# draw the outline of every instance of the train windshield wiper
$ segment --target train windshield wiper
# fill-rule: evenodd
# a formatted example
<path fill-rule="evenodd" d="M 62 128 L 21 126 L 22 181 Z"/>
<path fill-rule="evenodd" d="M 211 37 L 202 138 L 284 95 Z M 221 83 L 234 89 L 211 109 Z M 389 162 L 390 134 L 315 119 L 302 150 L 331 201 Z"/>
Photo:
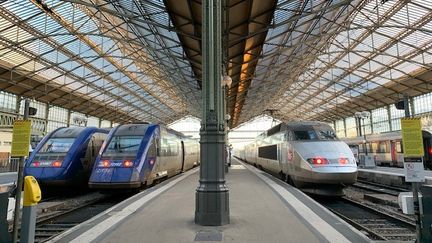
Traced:
<path fill-rule="evenodd" d="M 134 145 L 123 146 L 119 146 L 120 151 L 121 150 L 134 147 L 138 146 L 140 144 L 132 144 Z"/>
<path fill-rule="evenodd" d="M 324 136 L 325 138 L 334 140 L 336 138 L 335 134 L 329 131 L 320 131 L 320 135 Z"/>
<path fill-rule="evenodd" d="M 51 142 L 51 143 L 47 145 L 46 152 L 51 152 L 53 144 L 53 142 Z"/>

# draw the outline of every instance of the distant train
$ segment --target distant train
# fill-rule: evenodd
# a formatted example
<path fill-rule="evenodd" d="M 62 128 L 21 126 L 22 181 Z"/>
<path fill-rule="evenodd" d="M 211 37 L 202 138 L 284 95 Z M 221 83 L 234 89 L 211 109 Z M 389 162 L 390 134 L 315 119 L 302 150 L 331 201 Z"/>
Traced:
<path fill-rule="evenodd" d="M 343 187 L 347 185 L 355 183 L 357 176 L 357 168 L 354 156 L 348 145 L 337 138 L 333 129 L 325 123 L 310 121 L 294 122 L 282 123 L 270 129 L 257 137 L 255 141 L 247 146 L 239 153 L 239 157 L 247 162 L 273 174 L 277 175 L 283 180 L 292 184 L 306 192 L 319 195 L 338 196 L 343 195 Z"/>
<path fill-rule="evenodd" d="M 366 135 L 366 145 L 364 142 L 364 137 L 345 138 L 343 139 L 350 147 L 355 152 L 357 152 L 357 161 L 359 156 L 365 155 L 367 147 L 367 154 L 373 156 L 376 164 L 381 166 L 385 165 L 388 166 L 403 167 L 403 153 L 402 136 L 401 131 L 397 131 L 393 132 L 383 133 L 380 134 Z M 427 131 L 422 131 L 423 138 L 424 160 L 424 166 L 432 170 L 432 134 Z"/>
<path fill-rule="evenodd" d="M 139 188 L 144 185 L 150 185 L 157 181 L 177 174 L 190 169 L 199 164 L 199 143 L 193 139 L 187 138 L 182 134 L 175 131 L 156 124 L 127 124 L 117 126 L 112 130 L 99 153 L 90 178 L 89 183 L 90 188 L 103 188 L 107 189 L 128 188 Z"/>
<path fill-rule="evenodd" d="M 100 149 L 109 131 L 106 129 L 101 129 L 93 127 L 63 127 L 55 130 L 44 137 L 34 150 L 26 162 L 24 170 L 25 175 L 31 175 L 35 177 L 41 185 L 50 186 L 86 186 L 95 160 Z"/>

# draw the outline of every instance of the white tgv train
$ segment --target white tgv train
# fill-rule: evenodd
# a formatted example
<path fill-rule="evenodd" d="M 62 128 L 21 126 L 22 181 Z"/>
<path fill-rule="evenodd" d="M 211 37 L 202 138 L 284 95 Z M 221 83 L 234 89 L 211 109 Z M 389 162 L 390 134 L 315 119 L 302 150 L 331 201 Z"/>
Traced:
<path fill-rule="evenodd" d="M 292 184 L 306 192 L 321 195 L 339 196 L 344 194 L 342 190 L 346 185 L 355 183 L 357 176 L 357 167 L 355 159 L 351 150 L 345 142 L 341 141 L 337 138 L 333 129 L 325 123 L 312 121 L 303 121 L 301 122 L 292 122 L 282 123 L 270 129 L 257 137 L 255 141 L 248 145 L 242 150 L 238 152 L 239 157 L 247 162 L 256 166 L 272 174 L 276 174 L 283 180 Z"/>

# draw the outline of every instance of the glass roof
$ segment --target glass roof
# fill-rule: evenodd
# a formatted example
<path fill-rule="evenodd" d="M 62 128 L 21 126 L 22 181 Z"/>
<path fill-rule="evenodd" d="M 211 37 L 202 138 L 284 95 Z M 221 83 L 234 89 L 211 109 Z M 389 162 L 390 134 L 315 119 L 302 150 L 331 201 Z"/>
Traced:
<path fill-rule="evenodd" d="M 110 111 L 121 111 L 123 115 L 146 121 L 169 123 L 187 114 L 200 117 L 201 94 L 192 65 L 192 58 L 188 57 L 179 37 L 186 34 L 179 31 L 180 27 L 174 25 L 169 11 L 162 0 L 131 1 L 37 0 L 9 0 L 0 4 L 0 68 L 1 81 L 20 87 L 21 94 L 35 98 L 46 96 L 53 100 L 80 97 L 90 104 L 98 104 Z M 237 125 L 263 113 L 267 110 L 273 110 L 276 118 L 283 120 L 311 119 L 332 120 L 350 116 L 357 111 L 370 110 L 399 100 L 404 93 L 414 96 L 432 92 L 431 79 L 426 78 L 432 63 L 432 0 L 393 1 L 343 0 L 278 0 L 271 24 L 264 28 L 267 34 L 244 104 L 241 109 L 235 109 L 240 115 Z M 58 97 L 49 88 L 42 92 L 41 85 L 64 91 L 71 95 Z M 24 79 L 17 79 L 15 73 L 35 81 L 30 83 Z M 252 38 L 254 33 L 245 33 L 249 36 L 240 38 Z M 81 113 L 80 106 L 76 104 L 76 111 Z M 264 30 L 257 30 L 256 36 Z M 200 38 L 196 35 L 189 38 Z M 191 0 L 183 0 L 189 4 Z"/>
<path fill-rule="evenodd" d="M 122 1 L 106 7 L 105 11 L 96 11 L 96 5 L 89 6 L 62 1 L 21 1 L 17 0 L 0 3 L 0 58 L 6 67 L 12 67 L 29 77 L 36 76 L 46 79 L 47 84 L 58 85 L 78 96 L 85 97 L 115 110 L 120 109 L 132 114 L 139 120 L 168 122 L 178 117 L 179 113 L 186 113 L 186 105 L 198 98 L 194 83 L 184 77 L 190 73 L 187 62 L 173 55 L 181 56 L 182 50 L 175 33 L 147 24 L 144 19 L 148 19 L 168 26 L 168 14 L 161 10 L 161 2 L 156 6 L 127 1 Z M 119 17 L 119 13 L 129 14 L 128 22 Z M 134 14 L 137 22 L 144 21 L 135 25 L 129 18 Z M 108 14 L 109 11 L 115 11 L 115 15 Z M 186 66 L 182 70 L 178 66 Z M 177 85 L 183 83 L 187 85 Z"/>
<path fill-rule="evenodd" d="M 384 88 L 389 89 L 396 84 L 421 93 L 428 92 L 415 83 L 404 81 L 408 77 L 416 78 L 412 72 L 430 69 L 432 61 L 431 41 L 432 33 L 432 1 L 384 1 L 352 1 L 347 5 L 337 7 L 342 1 L 314 1 L 279 1 L 279 7 L 275 13 L 275 28 L 269 31 L 262 56 L 256 71 L 257 80 L 248 94 L 247 109 L 255 109 L 257 114 L 269 108 L 277 110 L 280 117 L 284 119 L 322 119 L 333 120 L 361 110 L 368 110 L 372 108 L 358 103 L 354 111 L 351 107 L 343 113 L 336 114 L 332 109 L 348 103 L 356 97 L 368 97 L 377 107 L 385 105 L 386 101 L 369 94 L 373 90 Z M 262 90 L 272 90 L 276 95 L 270 97 L 259 95 Z M 394 88 L 396 95 L 388 96 L 395 100 L 399 99 L 402 92 Z M 296 13 L 301 15 L 296 19 L 287 15 Z M 287 18 L 293 18 L 292 22 L 287 22 Z M 431 81 L 423 79 L 424 83 Z"/>

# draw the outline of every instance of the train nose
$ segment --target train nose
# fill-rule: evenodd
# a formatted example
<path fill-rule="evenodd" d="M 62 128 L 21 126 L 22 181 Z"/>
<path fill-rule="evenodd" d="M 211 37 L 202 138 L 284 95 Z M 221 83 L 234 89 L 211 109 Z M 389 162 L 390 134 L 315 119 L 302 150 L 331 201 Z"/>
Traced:
<path fill-rule="evenodd" d="M 123 183 L 127 182 L 136 181 L 135 182 L 139 180 L 139 175 L 134 167 L 97 167 L 91 175 L 90 180 L 88 180 L 92 183 Z"/>
<path fill-rule="evenodd" d="M 47 168 L 49 167 L 41 168 L 34 168 L 26 167 L 24 172 L 26 176 L 27 175 L 30 175 L 41 180 L 55 180 L 62 176 L 64 172 L 64 168 Z"/>
<path fill-rule="evenodd" d="M 94 172 L 92 173 L 89 181 L 92 182 L 103 182 L 101 183 L 107 182 L 111 182 L 113 173 L 114 172 L 114 168 L 96 168 Z"/>

